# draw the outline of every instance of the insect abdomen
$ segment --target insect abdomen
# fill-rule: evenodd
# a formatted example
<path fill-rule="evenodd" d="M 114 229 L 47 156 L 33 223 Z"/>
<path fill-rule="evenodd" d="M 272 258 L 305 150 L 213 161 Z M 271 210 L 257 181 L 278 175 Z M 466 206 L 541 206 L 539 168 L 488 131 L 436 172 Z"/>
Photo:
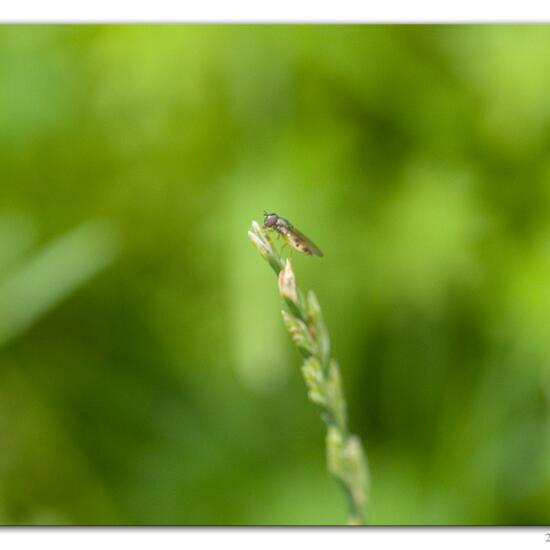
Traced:
<path fill-rule="evenodd" d="M 307 255 L 312 255 L 312 253 L 308 246 L 300 239 L 294 235 L 291 235 L 291 243 L 294 247 L 297 250 Z"/>

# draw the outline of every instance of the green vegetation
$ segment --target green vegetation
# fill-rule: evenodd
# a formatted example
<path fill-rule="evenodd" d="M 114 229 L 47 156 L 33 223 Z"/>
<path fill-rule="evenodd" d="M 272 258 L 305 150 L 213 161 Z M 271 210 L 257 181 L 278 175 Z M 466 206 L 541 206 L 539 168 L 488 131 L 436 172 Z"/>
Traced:
<path fill-rule="evenodd" d="M 323 249 L 323 260 L 293 254 L 293 268 L 318 297 L 331 338 L 331 355 L 339 359 L 348 408 L 349 431 L 362 439 L 370 464 L 368 524 L 549 524 L 550 518 L 550 119 L 549 87 L 550 26 L 274 26 L 0 26 L 0 524 L 343 524 L 347 520 L 339 488 L 328 475 L 322 459 L 324 427 L 305 396 L 295 348 L 277 314 L 281 299 L 243 233 L 265 209 L 290 219 Z"/>
<path fill-rule="evenodd" d="M 366 498 L 367 470 L 366 460 L 358 438 L 349 433 L 347 417 L 347 406 L 342 386 L 339 367 L 336 361 L 330 354 L 330 338 L 322 317 L 321 308 L 313 291 L 309 291 L 306 297 L 297 286 L 290 259 L 284 260 L 274 246 L 265 228 L 254 222 L 248 236 L 278 275 L 279 293 L 292 313 L 282 310 L 284 323 L 296 346 L 304 357 L 302 369 L 310 400 L 321 408 L 321 416 L 327 426 L 326 446 L 327 450 L 327 467 L 341 485 L 349 504 L 348 523 L 352 525 L 360 525 L 364 523 L 364 510 Z"/>

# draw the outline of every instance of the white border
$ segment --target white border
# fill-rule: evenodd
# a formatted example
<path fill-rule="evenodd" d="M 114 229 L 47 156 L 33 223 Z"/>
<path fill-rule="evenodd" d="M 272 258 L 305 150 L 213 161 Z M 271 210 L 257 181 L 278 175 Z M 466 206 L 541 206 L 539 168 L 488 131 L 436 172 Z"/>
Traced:
<path fill-rule="evenodd" d="M 138 2 L 134 0 L 89 0 L 85 1 L 63 0 L 19 0 L 15 2 L 4 2 L 0 10 L 0 22 L 31 23 L 81 22 L 86 23 L 126 22 L 134 23 L 145 22 L 195 22 L 294 23 L 301 22 L 334 23 L 365 22 L 378 23 L 505 22 L 550 22 L 550 3 L 546 0 L 455 0 L 451 1 L 431 0 L 386 0 L 380 1 L 358 0 L 281 0 L 268 2 L 255 0 L 204 0 L 200 1 L 172 0 L 158 0 L 146 2 Z"/>
<path fill-rule="evenodd" d="M 382 527 L 348 528 L 188 528 L 36 528 L 0 528 L 0 543 L 3 550 L 17 550 L 24 548 L 47 550 L 86 550 L 130 548 L 134 550 L 157 548 L 164 550 L 181 550 L 185 548 L 222 548 L 226 550 L 246 550 L 292 548 L 344 548 L 348 550 L 370 550 L 398 548 L 461 550 L 465 548 L 497 548 L 501 550 L 545 548 L 548 530 L 542 527 L 524 528 L 389 528 Z"/>

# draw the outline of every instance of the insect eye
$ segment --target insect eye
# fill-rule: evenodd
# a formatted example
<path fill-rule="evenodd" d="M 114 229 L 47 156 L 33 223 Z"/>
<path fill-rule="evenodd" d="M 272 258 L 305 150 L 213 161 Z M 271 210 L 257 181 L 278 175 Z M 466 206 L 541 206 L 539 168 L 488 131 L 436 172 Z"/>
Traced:
<path fill-rule="evenodd" d="M 278 218 L 278 216 L 274 214 L 269 214 L 265 216 L 264 224 L 268 227 L 272 227 L 275 225 Z"/>

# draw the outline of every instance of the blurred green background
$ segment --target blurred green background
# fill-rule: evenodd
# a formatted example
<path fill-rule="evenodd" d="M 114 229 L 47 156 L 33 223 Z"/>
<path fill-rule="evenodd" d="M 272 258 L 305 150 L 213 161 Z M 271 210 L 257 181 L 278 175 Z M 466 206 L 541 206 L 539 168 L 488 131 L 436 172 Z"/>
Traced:
<path fill-rule="evenodd" d="M 283 328 L 275 277 L 246 237 L 250 223 L 268 209 L 288 218 L 324 249 L 324 259 L 293 256 L 298 283 L 318 294 L 343 372 L 352 430 L 363 438 L 371 470 L 369 522 L 380 524 L 532 524 L 550 520 L 550 26 L 96 26 L 3 26 L 0 38 L 0 524 L 321 524 L 346 522 L 345 501 L 325 469 L 324 429 L 314 406 L 307 401 L 298 356 Z"/>

